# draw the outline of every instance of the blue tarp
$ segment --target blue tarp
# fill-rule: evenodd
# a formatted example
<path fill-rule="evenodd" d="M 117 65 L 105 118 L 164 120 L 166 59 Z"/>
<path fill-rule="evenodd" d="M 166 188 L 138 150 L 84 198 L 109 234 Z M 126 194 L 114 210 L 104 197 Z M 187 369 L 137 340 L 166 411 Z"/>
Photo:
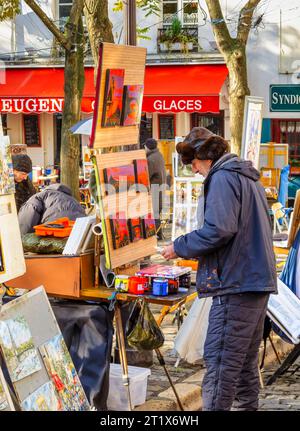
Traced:
<path fill-rule="evenodd" d="M 299 248 L 300 242 L 300 230 L 298 230 L 296 237 L 292 246 L 290 249 L 288 257 L 286 263 L 282 272 L 279 277 L 292 291 L 295 295 L 296 293 L 296 278 L 297 260 L 297 256 Z"/>

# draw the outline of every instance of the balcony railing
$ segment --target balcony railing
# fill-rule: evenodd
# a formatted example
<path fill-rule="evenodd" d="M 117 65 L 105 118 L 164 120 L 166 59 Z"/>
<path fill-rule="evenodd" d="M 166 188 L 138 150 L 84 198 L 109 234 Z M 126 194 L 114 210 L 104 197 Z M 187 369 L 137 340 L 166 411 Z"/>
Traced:
<path fill-rule="evenodd" d="M 179 38 L 175 38 L 169 37 L 170 33 L 170 27 L 166 27 L 158 29 L 157 46 L 157 52 L 162 53 L 167 51 L 170 52 L 197 52 L 199 51 L 198 36 L 198 26 L 183 26 Z"/>

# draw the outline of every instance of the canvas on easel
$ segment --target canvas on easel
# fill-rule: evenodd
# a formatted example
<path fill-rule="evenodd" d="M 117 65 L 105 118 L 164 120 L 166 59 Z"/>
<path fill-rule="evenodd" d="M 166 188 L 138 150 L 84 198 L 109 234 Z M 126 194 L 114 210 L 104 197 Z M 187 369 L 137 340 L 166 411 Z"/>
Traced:
<path fill-rule="evenodd" d="M 3 305 L 0 314 L 0 345 L 17 400 L 22 410 L 31 411 L 69 411 L 90 410 L 89 404 L 70 356 L 45 291 L 43 287 L 39 287 Z"/>
<path fill-rule="evenodd" d="M 0 367 L 0 412 L 3 411 L 11 411 L 15 410 L 15 409 L 11 396 L 9 388 L 5 379 L 2 371 Z"/>
<path fill-rule="evenodd" d="M 300 190 L 298 190 L 296 194 L 293 212 L 292 213 L 289 225 L 288 239 L 287 246 L 289 248 L 292 246 L 297 234 L 298 230 L 300 226 Z"/>
<path fill-rule="evenodd" d="M 0 235 L 1 257 L 0 283 L 3 283 L 7 281 L 23 275 L 26 271 L 23 249 L 17 214 L 15 199 L 14 194 L 8 195 L 0 195 Z"/>
<path fill-rule="evenodd" d="M 11 153 L 10 141 L 8 136 L 3 136 L 2 137 L 0 133 L 0 195 L 11 194 L 15 192 L 15 187 L 13 169 Z"/>
<path fill-rule="evenodd" d="M 105 90 L 103 110 L 102 123 L 102 127 L 107 127 L 120 126 L 121 124 L 122 109 L 123 103 L 123 93 L 124 73 L 124 69 L 106 69 L 106 77 Z"/>

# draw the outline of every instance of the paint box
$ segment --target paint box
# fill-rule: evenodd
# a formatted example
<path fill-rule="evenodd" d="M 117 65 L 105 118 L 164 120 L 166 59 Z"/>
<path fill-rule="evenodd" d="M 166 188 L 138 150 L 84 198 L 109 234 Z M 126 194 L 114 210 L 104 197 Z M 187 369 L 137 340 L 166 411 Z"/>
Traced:
<path fill-rule="evenodd" d="M 115 279 L 115 289 L 123 292 L 127 292 L 128 291 L 129 283 L 129 276 L 125 275 L 117 275 Z"/>
<path fill-rule="evenodd" d="M 129 278 L 129 287 L 128 291 L 131 293 L 139 295 L 140 294 L 144 294 L 145 290 L 145 286 L 146 288 L 148 285 L 148 281 L 146 277 L 140 277 L 134 276 Z"/>
<path fill-rule="evenodd" d="M 152 294 L 156 296 L 167 296 L 168 294 L 168 279 L 156 278 L 153 280 L 152 287 Z"/>
<path fill-rule="evenodd" d="M 179 284 L 179 280 L 177 279 L 169 279 L 168 282 L 168 294 L 174 294 L 178 293 Z"/>

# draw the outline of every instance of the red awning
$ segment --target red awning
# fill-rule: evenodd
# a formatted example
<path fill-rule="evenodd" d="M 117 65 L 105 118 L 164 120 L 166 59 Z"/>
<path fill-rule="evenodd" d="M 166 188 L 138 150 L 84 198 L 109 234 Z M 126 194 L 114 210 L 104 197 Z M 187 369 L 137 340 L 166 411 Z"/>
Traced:
<path fill-rule="evenodd" d="M 219 97 L 222 86 L 228 74 L 228 70 L 225 64 L 207 65 L 180 65 L 146 66 L 144 97 L 143 102 L 143 111 L 150 112 L 206 112 L 219 113 Z"/>
<path fill-rule="evenodd" d="M 0 112 L 11 112 L 15 113 L 26 112 L 24 113 L 35 112 L 39 113 L 44 112 L 50 113 L 62 112 L 64 97 L 64 68 L 33 68 L 17 69 L 6 69 L 4 82 L 0 83 Z M 85 68 L 85 85 L 83 94 L 82 107 L 82 112 L 92 112 L 93 108 L 95 95 L 94 78 L 94 68 Z"/>
<path fill-rule="evenodd" d="M 167 65 L 163 66 L 146 66 L 143 111 L 150 112 L 219 112 L 219 95 L 223 84 L 227 76 L 228 72 L 226 65 Z M 0 112 L 15 113 L 45 112 L 50 113 L 62 112 L 64 100 L 64 68 L 32 68 L 20 69 L 16 68 L 5 70 L 5 81 L 0 82 Z M 95 98 L 94 75 L 94 68 L 85 68 L 85 84 L 81 109 L 87 113 L 93 112 Z"/>

